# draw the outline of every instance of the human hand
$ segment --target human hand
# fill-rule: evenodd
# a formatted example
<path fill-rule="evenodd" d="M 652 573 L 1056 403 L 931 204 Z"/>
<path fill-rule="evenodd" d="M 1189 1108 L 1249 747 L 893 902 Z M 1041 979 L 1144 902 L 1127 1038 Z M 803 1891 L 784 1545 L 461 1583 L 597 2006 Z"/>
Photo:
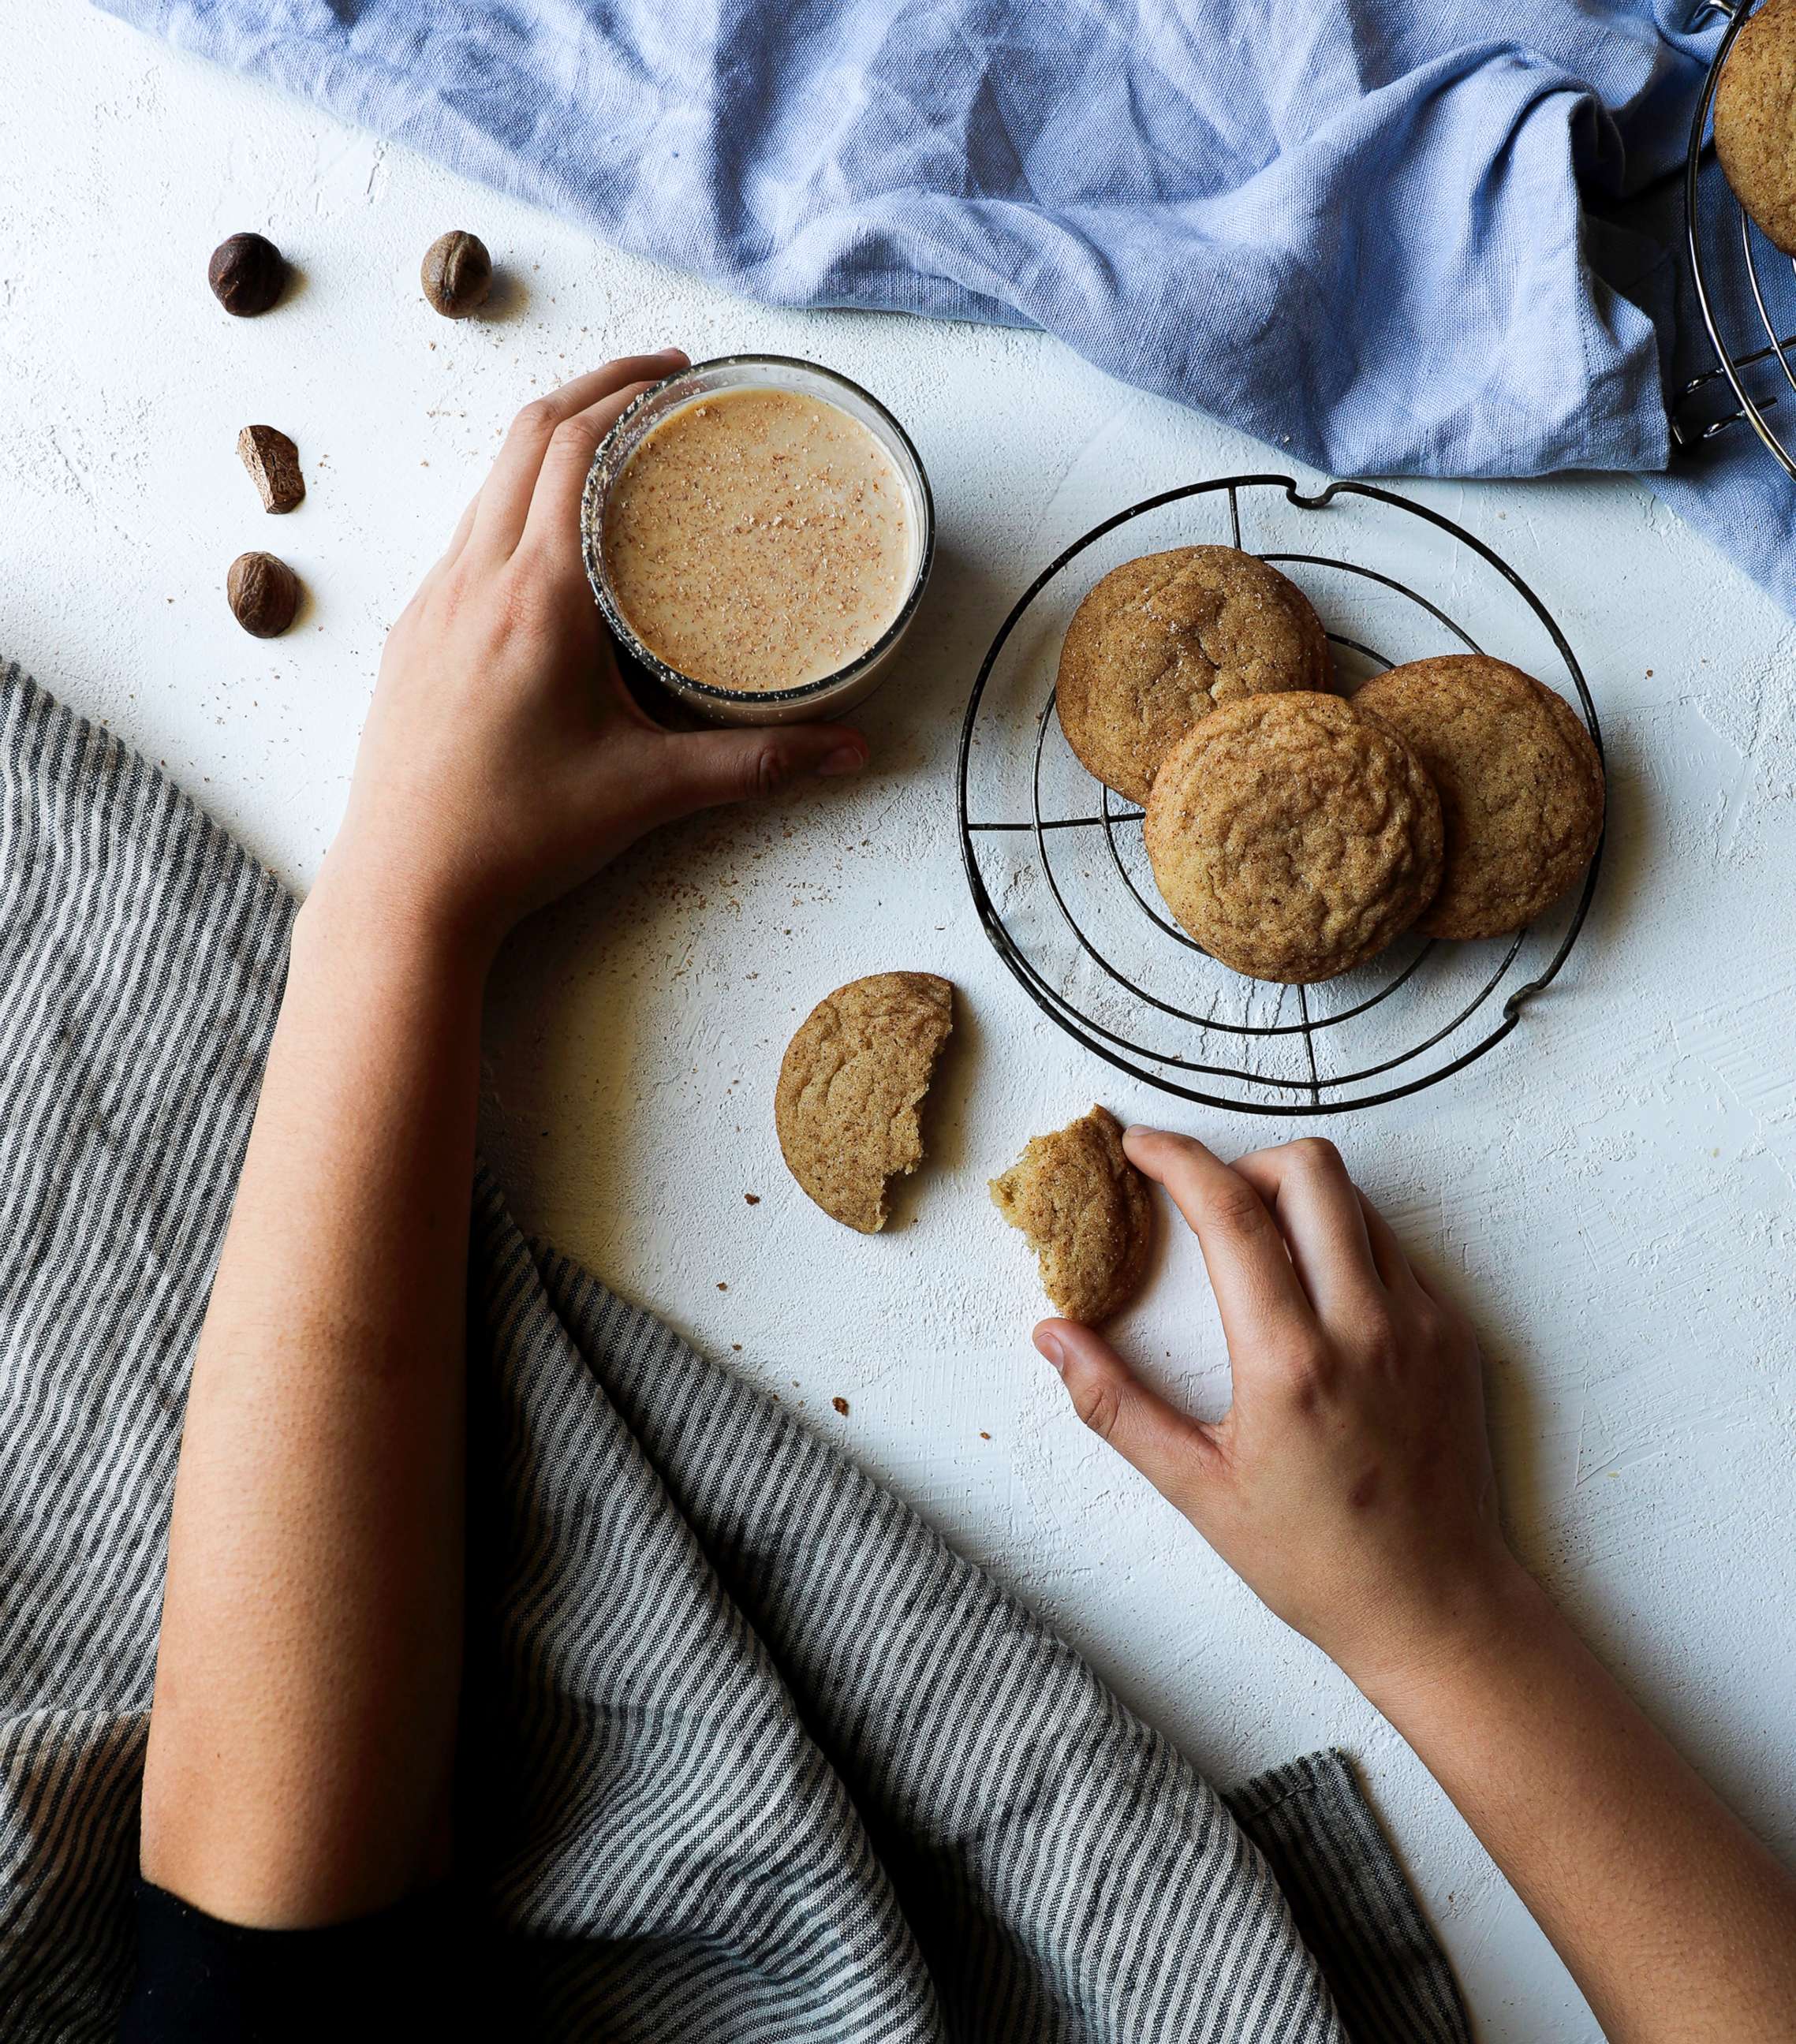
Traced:
<path fill-rule="evenodd" d="M 319 883 L 401 908 L 489 951 L 517 919 L 583 879 L 651 828 L 711 805 L 773 792 L 798 775 L 846 774 L 864 766 L 868 748 L 859 732 L 837 724 L 675 734 L 656 725 L 626 690 L 583 570 L 579 524 L 581 496 L 598 444 L 637 394 L 687 361 L 678 349 L 613 362 L 525 406 L 515 420 L 492 471 L 390 634 L 358 754 L 347 814 Z"/>
<path fill-rule="evenodd" d="M 1165 1187 L 1198 1238 L 1229 1348 L 1234 1400 L 1221 1421 L 1204 1424 L 1181 1412 L 1140 1382 L 1106 1341 L 1079 1323 L 1049 1320 L 1036 1329 L 1036 1344 L 1060 1372 L 1079 1416 L 1167 1496 L 1276 1615 L 1312 1640 L 1373 1696 L 1457 1650 L 1521 1577 L 1502 1539 L 1484 1421 L 1479 1347 L 1468 1323 L 1415 1273 L 1389 1225 L 1353 1185 L 1332 1144 L 1312 1139 L 1253 1154 L 1229 1167 L 1194 1139 L 1137 1127 L 1124 1139 L 1131 1161 Z"/>

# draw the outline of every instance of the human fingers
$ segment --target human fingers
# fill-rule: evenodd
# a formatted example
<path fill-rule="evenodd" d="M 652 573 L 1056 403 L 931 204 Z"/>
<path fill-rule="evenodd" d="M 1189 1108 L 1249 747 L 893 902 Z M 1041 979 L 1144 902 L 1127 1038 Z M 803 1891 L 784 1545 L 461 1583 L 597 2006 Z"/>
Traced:
<path fill-rule="evenodd" d="M 440 569 L 451 566 L 461 552 L 472 529 L 480 503 L 480 492 L 477 490 L 465 507 L 452 532 L 449 541 L 437 566 Z"/>
<path fill-rule="evenodd" d="M 1364 1193 L 1356 1189 L 1371 1252 L 1381 1281 L 1393 1297 L 1433 1297 L 1419 1270 L 1412 1265 L 1394 1229 Z"/>
<path fill-rule="evenodd" d="M 551 433 L 535 483 L 519 544 L 520 550 L 529 548 L 553 572 L 583 581 L 579 518 L 581 501 L 598 447 L 623 413 L 651 383 L 641 380 L 626 386 L 561 421 Z"/>
<path fill-rule="evenodd" d="M 660 379 L 685 364 L 687 357 L 680 350 L 671 349 L 652 355 L 622 358 L 573 379 L 555 391 L 531 401 L 517 415 L 481 494 L 469 542 L 498 558 L 508 557 L 522 535 L 535 486 L 553 433 L 565 421 L 630 385 Z"/>
<path fill-rule="evenodd" d="M 1304 1289 L 1319 1314 L 1325 1319 L 1379 1300 L 1382 1287 L 1356 1190 L 1333 1143 L 1310 1137 L 1236 1158 L 1233 1169 L 1257 1190 L 1273 1214 Z"/>
<path fill-rule="evenodd" d="M 1206 1485 L 1223 1473 L 1224 1457 L 1209 1426 L 1183 1413 L 1141 1382 L 1113 1347 L 1092 1329 L 1076 1321 L 1050 1319 L 1034 1329 L 1034 1345 L 1060 1374 L 1079 1417 L 1136 1469 L 1175 1506 L 1202 1525 Z"/>
<path fill-rule="evenodd" d="M 773 795 L 793 781 L 804 777 L 833 778 L 860 770 L 870 752 L 865 736 L 848 725 L 819 724 L 659 735 L 649 758 L 647 807 L 656 822 L 670 821 L 709 806 Z"/>
<path fill-rule="evenodd" d="M 1163 1185 L 1198 1238 L 1231 1351 L 1237 1366 L 1269 1339 L 1314 1335 L 1317 1324 L 1283 1237 L 1259 1191 L 1193 1138 L 1136 1126 L 1125 1132 L 1125 1151 L 1138 1169 Z"/>

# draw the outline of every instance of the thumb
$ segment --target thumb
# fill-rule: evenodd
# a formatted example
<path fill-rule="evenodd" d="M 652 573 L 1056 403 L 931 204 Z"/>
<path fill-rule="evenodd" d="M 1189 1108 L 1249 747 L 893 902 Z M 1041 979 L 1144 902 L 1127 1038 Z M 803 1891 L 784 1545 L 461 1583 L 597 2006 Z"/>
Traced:
<path fill-rule="evenodd" d="M 1206 1478 L 1221 1473 L 1221 1454 L 1210 1428 L 1180 1412 L 1140 1382 L 1106 1340 L 1079 1322 L 1051 1319 L 1034 1331 L 1035 1346 L 1060 1374 L 1079 1418 L 1135 1468 L 1182 1512 L 1195 1520 Z"/>
<path fill-rule="evenodd" d="M 794 780 L 808 777 L 828 778 L 857 772 L 866 765 L 870 751 L 864 736 L 851 727 L 835 724 L 669 734 L 665 740 L 663 810 L 669 820 L 707 806 L 774 795 Z"/>

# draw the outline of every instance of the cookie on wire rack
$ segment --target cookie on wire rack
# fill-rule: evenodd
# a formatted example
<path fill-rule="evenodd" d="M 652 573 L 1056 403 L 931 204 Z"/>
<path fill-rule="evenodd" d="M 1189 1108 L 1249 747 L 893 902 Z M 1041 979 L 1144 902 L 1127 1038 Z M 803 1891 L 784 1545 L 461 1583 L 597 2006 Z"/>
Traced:
<path fill-rule="evenodd" d="M 1407 663 L 1366 683 L 1352 699 L 1356 708 L 1376 715 L 1406 739 L 1435 783 L 1444 812 L 1444 869 L 1440 887 L 1416 925 L 1423 934 L 1459 940 L 1494 937 L 1521 929 L 1567 890 L 1586 870 L 1602 832 L 1606 780 L 1599 754 L 1581 718 L 1565 699 L 1512 665 L 1482 655 L 1459 655 Z"/>
<path fill-rule="evenodd" d="M 1752 219 L 1782 252 L 1796 255 L 1796 0 L 1767 0 L 1744 25 L 1729 52 L 1713 100 L 1713 133 L 1717 154 L 1729 184 Z"/>
<path fill-rule="evenodd" d="M 1440 801 L 1414 751 L 1393 728 L 1333 694 L 1302 692 L 1254 696 L 1219 705 L 1173 750 L 1156 778 L 1148 806 L 1144 837 L 1156 883 L 1172 914 L 1199 945 L 1222 963 L 1252 978 L 1287 984 L 1319 982 L 1348 971 L 1378 953 L 1421 915 L 1441 880 L 1443 842 Z"/>
<path fill-rule="evenodd" d="M 1065 636 L 1059 665 L 1056 701 L 1061 727 L 1074 753 L 1095 777 L 1131 801 L 1145 804 L 1160 764 L 1190 729 L 1220 704 L 1265 691 L 1329 689 L 1333 668 L 1326 633 L 1305 595 L 1284 575 L 1252 555 L 1228 547 L 1192 545 L 1125 562 L 1100 579 L 1082 601 Z"/>

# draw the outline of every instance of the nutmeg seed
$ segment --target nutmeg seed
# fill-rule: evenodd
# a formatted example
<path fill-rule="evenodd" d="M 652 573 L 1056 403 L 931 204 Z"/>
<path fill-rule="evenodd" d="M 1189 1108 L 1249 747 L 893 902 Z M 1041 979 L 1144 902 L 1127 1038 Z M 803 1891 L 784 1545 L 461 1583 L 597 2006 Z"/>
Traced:
<path fill-rule="evenodd" d="M 457 319 L 469 317 L 486 301 L 492 285 L 492 263 L 486 246 L 476 236 L 457 229 L 444 234 L 431 244 L 424 258 L 420 272 L 424 294 L 434 309 L 444 317 Z"/>
<path fill-rule="evenodd" d="M 259 490 L 265 511 L 273 513 L 288 513 L 305 499 L 306 487 L 295 444 L 285 434 L 263 424 L 245 426 L 237 437 L 237 454 Z"/>
<path fill-rule="evenodd" d="M 260 638 L 272 638 L 284 632 L 294 620 L 299 599 L 301 585 L 293 571 L 279 558 L 260 551 L 241 554 L 231 565 L 227 575 L 227 596 L 233 614 L 244 630 Z"/>
<path fill-rule="evenodd" d="M 264 236 L 252 232 L 233 234 L 213 252 L 208 266 L 208 282 L 214 294 L 227 312 L 238 317 L 252 317 L 265 312 L 276 302 L 287 281 L 287 265 L 279 249 Z"/>

